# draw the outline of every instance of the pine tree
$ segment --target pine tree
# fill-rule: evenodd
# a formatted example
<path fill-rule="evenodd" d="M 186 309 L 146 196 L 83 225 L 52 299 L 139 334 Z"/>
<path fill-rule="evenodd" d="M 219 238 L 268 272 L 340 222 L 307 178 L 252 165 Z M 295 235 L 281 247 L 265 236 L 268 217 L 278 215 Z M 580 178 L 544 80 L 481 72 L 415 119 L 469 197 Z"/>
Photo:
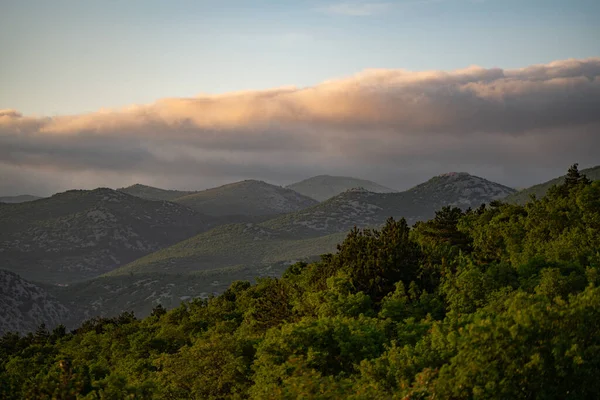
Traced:
<path fill-rule="evenodd" d="M 564 186 L 568 189 L 570 189 L 580 184 L 589 184 L 590 180 L 583 174 L 580 173 L 578 169 L 578 163 L 574 163 L 569 169 L 567 174 L 565 178 Z"/>
<path fill-rule="evenodd" d="M 45 344 L 49 338 L 50 334 L 45 324 L 46 323 L 43 323 L 39 325 L 34 334 L 34 342 L 38 344 Z"/>

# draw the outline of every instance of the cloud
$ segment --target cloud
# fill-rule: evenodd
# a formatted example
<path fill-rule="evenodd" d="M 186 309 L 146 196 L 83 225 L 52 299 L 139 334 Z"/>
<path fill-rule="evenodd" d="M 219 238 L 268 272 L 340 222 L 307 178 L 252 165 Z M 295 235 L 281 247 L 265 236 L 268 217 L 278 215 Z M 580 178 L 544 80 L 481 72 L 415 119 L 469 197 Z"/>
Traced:
<path fill-rule="evenodd" d="M 370 16 L 383 13 L 391 8 L 391 3 L 376 3 L 355 2 L 351 3 L 342 3 L 332 4 L 326 7 L 316 9 L 321 12 L 333 15 L 339 15 L 359 17 Z"/>
<path fill-rule="evenodd" d="M 528 185 L 561 173 L 571 163 L 580 162 L 583 166 L 597 164 L 600 137 L 600 58 L 565 60 L 518 69 L 484 68 L 475 66 L 453 71 L 418 71 L 375 69 L 305 88 L 288 87 L 185 98 L 166 98 L 150 104 L 84 114 L 41 118 L 24 115 L 14 110 L 0 110 L 0 195 L 27 191 L 37 193 L 78 187 L 121 186 L 139 181 L 174 188 L 198 189 L 245 178 L 256 178 L 282 184 L 320 173 L 365 176 L 397 188 L 404 188 L 436 174 L 453 170 L 463 170 L 516 186 Z"/>

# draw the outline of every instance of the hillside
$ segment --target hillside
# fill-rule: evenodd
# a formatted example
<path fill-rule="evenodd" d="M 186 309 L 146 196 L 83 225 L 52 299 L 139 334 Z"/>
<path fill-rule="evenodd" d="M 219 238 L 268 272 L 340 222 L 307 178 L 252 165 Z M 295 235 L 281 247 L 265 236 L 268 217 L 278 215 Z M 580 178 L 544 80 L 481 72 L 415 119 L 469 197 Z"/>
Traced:
<path fill-rule="evenodd" d="M 57 194 L 51 197 L 33 202 L 5 205 L 0 208 L 0 265 L 19 274 L 25 278 L 41 282 L 66 283 L 94 277 L 147 254 L 187 238 L 210 227 L 211 219 L 187 208 L 171 202 L 146 200 L 110 189 L 101 188 L 94 190 L 75 190 Z"/>
<path fill-rule="evenodd" d="M 354 226 L 365 227 L 382 225 L 388 217 L 406 218 L 409 224 L 432 217 L 437 210 L 446 205 L 451 205 L 463 208 L 477 207 L 483 203 L 502 198 L 516 190 L 466 173 L 450 173 L 434 177 L 426 182 L 404 192 L 394 193 L 372 193 L 362 189 L 352 189 L 311 208 L 270 220 L 264 223 L 265 227 L 304 236 L 310 236 L 347 231 Z"/>
<path fill-rule="evenodd" d="M 504 198 L 508 195 L 516 192 L 515 189 L 463 172 L 451 172 L 434 177 L 429 180 L 410 189 L 406 193 L 410 194 L 415 202 L 428 202 L 433 208 L 438 209 L 446 205 L 451 205 L 465 209 L 471 207 L 477 207 L 484 203 Z"/>
<path fill-rule="evenodd" d="M 42 199 L 42 197 L 30 195 L 19 195 L 15 196 L 0 196 L 0 203 L 19 203 L 32 201 Z"/>
<path fill-rule="evenodd" d="M 280 262 L 262 266 L 254 267 L 237 266 L 184 274 L 171 274 L 158 272 L 134 274 L 111 274 L 95 278 L 84 282 L 80 282 L 64 287 L 53 286 L 47 290 L 68 307 L 77 311 L 68 317 L 64 322 L 68 327 L 75 327 L 84 320 L 97 316 L 114 317 L 124 312 L 134 312 L 137 317 L 145 317 L 159 304 L 168 309 L 176 307 L 182 303 L 198 298 L 203 299 L 223 293 L 233 281 L 244 281 L 255 282 L 257 278 L 281 276 L 290 263 Z"/>
<path fill-rule="evenodd" d="M 300 238 L 255 224 L 236 224 L 220 226 L 136 260 L 105 275 L 113 276 L 133 273 L 137 274 L 156 273 L 178 274 L 220 269 L 244 267 L 260 268 L 269 265 L 289 261 L 306 259 L 336 250 L 336 246 L 343 237 L 344 233 L 310 238 Z"/>
<path fill-rule="evenodd" d="M 319 201 L 324 201 L 350 189 L 361 188 L 374 193 L 386 193 L 397 192 L 394 190 L 383 186 L 371 181 L 349 177 L 324 175 L 318 175 L 287 186 L 287 188 L 291 189 L 306 196 Z"/>
<path fill-rule="evenodd" d="M 116 190 L 134 196 L 150 200 L 164 200 L 168 201 L 194 193 L 194 191 L 167 190 L 145 185 L 139 184 L 135 184 L 128 187 L 120 188 Z"/>
<path fill-rule="evenodd" d="M 175 199 L 174 201 L 208 215 L 218 217 L 234 215 L 249 216 L 257 216 L 274 215 L 292 212 L 314 205 L 316 201 L 292 190 L 269 184 L 263 181 L 251 180 L 246 180 L 202 191 Z"/>
<path fill-rule="evenodd" d="M 535 195 L 538 199 L 544 196 L 550 187 L 564 183 L 565 176 L 564 175 L 551 180 L 519 191 L 510 195 L 502 200 L 511 203 L 524 204 L 529 200 L 531 195 Z M 580 172 L 592 180 L 600 180 L 600 165 L 595 167 L 581 170 Z"/>
<path fill-rule="evenodd" d="M 25 280 L 15 273 L 0 269 L 0 335 L 10 331 L 23 333 L 33 331 L 42 323 L 51 328 L 65 321 L 69 318 L 70 310 L 68 309 L 41 287 Z"/>

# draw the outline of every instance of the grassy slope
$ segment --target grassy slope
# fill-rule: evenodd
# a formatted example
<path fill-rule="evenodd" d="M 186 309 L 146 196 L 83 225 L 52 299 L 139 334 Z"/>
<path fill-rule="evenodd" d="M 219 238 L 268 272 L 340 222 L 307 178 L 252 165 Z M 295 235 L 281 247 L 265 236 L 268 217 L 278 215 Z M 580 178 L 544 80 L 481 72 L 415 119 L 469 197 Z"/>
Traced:
<path fill-rule="evenodd" d="M 273 230 L 267 229 L 255 224 L 235 224 L 221 226 L 136 260 L 129 264 L 110 272 L 105 276 L 113 276 L 134 273 L 192 273 L 209 270 L 239 266 L 256 266 L 306 258 L 335 250 L 336 246 L 344 237 L 343 233 L 313 238 L 297 239 Z"/>

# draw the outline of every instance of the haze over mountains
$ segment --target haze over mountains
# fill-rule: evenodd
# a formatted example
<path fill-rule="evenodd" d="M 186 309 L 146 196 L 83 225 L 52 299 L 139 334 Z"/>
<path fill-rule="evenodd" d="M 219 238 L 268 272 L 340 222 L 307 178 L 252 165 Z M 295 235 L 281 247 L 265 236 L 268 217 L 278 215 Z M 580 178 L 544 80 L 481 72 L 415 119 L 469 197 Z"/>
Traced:
<path fill-rule="evenodd" d="M 203 191 L 176 191 L 137 185 L 119 189 L 73 190 L 32 202 L 3 205 L 0 209 L 0 260 L 2 268 L 14 271 L 5 273 L 7 284 L 3 293 L 31 306 L 34 311 L 7 316 L 15 329 L 28 330 L 39 320 L 51 324 L 60 320 L 74 326 L 83 319 L 98 315 L 115 315 L 123 311 L 132 311 L 145 316 L 157 303 L 171 308 L 183 301 L 220 292 L 233 280 L 280 275 L 292 261 L 317 259 L 321 254 L 333 252 L 351 227 L 379 227 L 390 217 L 407 219 L 410 224 L 433 217 L 436 211 L 447 205 L 475 208 L 494 200 L 511 199 L 526 193 L 464 172 L 442 174 L 403 192 L 395 192 L 373 182 L 343 177 L 318 176 L 284 188 L 253 180 L 242 181 Z M 296 192 L 289 187 L 311 188 L 313 195 L 325 197 L 353 184 L 359 184 L 321 202 Z M 47 308 L 27 303 L 32 297 L 48 304 Z M 595 180 L 600 166 L 585 171 Z M 366 191 L 365 186 L 382 192 Z M 14 295 L 17 285 L 19 296 Z"/>

